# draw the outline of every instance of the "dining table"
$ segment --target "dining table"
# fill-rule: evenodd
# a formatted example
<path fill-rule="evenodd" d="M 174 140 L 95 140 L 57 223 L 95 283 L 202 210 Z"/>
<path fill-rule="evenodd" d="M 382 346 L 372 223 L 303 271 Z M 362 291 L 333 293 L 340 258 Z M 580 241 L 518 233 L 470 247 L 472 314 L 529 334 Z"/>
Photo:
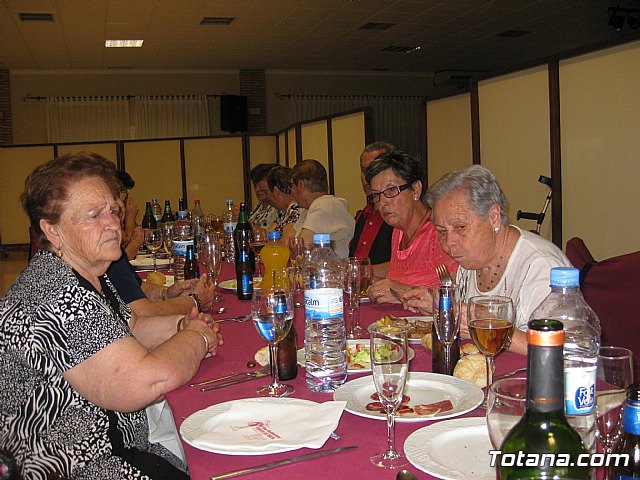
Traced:
<path fill-rule="evenodd" d="M 347 479 L 396 479 L 397 470 L 387 470 L 370 463 L 370 456 L 385 450 L 387 445 L 387 421 L 355 415 L 344 410 L 333 438 L 329 438 L 321 450 L 352 446 L 357 448 L 306 461 L 246 475 L 241 478 L 254 479 L 312 479 L 319 478 L 336 480 Z M 266 344 L 251 321 L 242 322 L 226 321 L 220 324 L 224 342 L 216 355 L 203 359 L 199 369 L 190 384 L 236 372 L 248 371 L 247 363 L 253 361 L 255 353 Z M 183 421 L 192 414 L 213 405 L 234 400 L 258 397 L 255 390 L 269 381 L 269 376 L 263 377 L 205 392 L 186 384 L 168 393 L 166 399 L 171 408 L 178 433 Z M 181 439 L 191 479 L 202 480 L 230 471 L 247 468 L 316 451 L 308 448 L 265 455 L 235 455 L 214 453 L 195 448 Z M 404 310 L 400 304 L 379 304 L 363 301 L 360 308 L 360 321 L 364 328 L 386 315 L 410 317 L 416 314 Z M 224 313 L 213 315 L 214 319 L 247 315 L 251 309 L 251 301 L 238 300 L 236 291 L 220 289 L 224 298 L 213 306 L 217 309 L 226 306 Z M 333 400 L 333 393 L 312 392 L 306 385 L 304 367 L 300 366 L 296 378 L 286 382 L 294 386 L 295 390 L 291 397 L 321 403 Z M 526 366 L 526 356 L 503 352 L 496 359 L 496 376 Z M 396 422 L 395 429 L 396 446 L 402 451 L 406 438 L 415 431 L 439 420 L 425 418 L 424 421 L 413 423 Z M 418 343 L 412 343 L 415 355 L 410 364 L 409 372 L 431 372 L 431 352 Z M 304 346 L 305 315 L 303 307 L 296 307 L 293 325 L 298 335 L 298 349 Z M 236 278 L 233 265 L 225 263 L 220 274 L 220 281 Z M 436 478 L 408 464 L 405 468 L 414 472 L 418 479 Z M 484 417 L 485 411 L 481 406 L 461 416 L 466 417 Z M 347 382 L 371 373 L 349 374 Z"/>

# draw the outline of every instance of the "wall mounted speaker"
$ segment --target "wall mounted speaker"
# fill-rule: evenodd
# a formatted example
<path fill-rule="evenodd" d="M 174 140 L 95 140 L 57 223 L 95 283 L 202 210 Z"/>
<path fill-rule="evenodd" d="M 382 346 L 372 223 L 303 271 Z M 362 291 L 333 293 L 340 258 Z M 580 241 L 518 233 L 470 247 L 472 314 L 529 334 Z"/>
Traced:
<path fill-rule="evenodd" d="M 231 95 L 222 95 L 220 98 L 220 108 L 221 130 L 232 133 L 235 132 L 243 132 L 247 130 L 247 116 L 248 112 L 247 107 L 247 96 Z"/>

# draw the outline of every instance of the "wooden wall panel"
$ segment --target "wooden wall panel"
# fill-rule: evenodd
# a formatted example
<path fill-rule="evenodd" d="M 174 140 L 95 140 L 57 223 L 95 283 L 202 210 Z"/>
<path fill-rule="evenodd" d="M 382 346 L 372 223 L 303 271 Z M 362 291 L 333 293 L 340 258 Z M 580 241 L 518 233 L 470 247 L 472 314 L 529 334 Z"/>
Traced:
<path fill-rule="evenodd" d="M 543 66 L 489 80 L 480 83 L 478 89 L 479 100 L 481 163 L 492 171 L 501 185 L 507 198 L 510 221 L 525 229 L 535 228 L 535 222 L 530 220 L 516 221 L 516 212 L 520 210 L 538 213 L 542 208 L 548 189 L 537 181 L 540 175 L 550 176 L 549 104 L 547 67 Z M 551 222 L 547 219 L 544 223 L 541 234 L 545 238 L 551 240 L 550 229 Z"/>
<path fill-rule="evenodd" d="M 640 217 L 637 212 L 640 199 L 638 184 L 640 177 L 640 163 L 638 149 L 640 117 L 640 97 L 637 92 L 640 81 L 640 41 L 630 44 L 560 62 L 561 135 L 563 198 L 563 242 L 574 236 L 581 236 L 597 260 L 639 250 Z"/>
<path fill-rule="evenodd" d="M 37 166 L 55 157 L 53 146 L 40 146 L 38 147 L 26 147 L 4 148 L 0 149 L 0 203 L 3 207 L 0 216 L 0 238 L 2 244 L 29 244 L 29 223 L 28 218 L 21 206 L 19 197 L 24 190 L 24 183 L 27 176 Z"/>
<path fill-rule="evenodd" d="M 163 207 L 164 201 L 169 200 L 174 211 L 178 210 L 178 198 L 183 197 L 180 146 L 180 140 L 166 140 L 161 141 L 124 142 L 124 154 L 125 170 L 132 176 L 136 183 L 129 197 L 139 206 L 138 222 L 143 218 L 145 202 L 150 201 L 155 196 Z"/>
<path fill-rule="evenodd" d="M 306 123 L 301 126 L 302 160 L 307 159 L 314 159 L 319 161 L 329 172 L 328 157 L 328 153 L 327 120 L 310 123 Z"/>
<path fill-rule="evenodd" d="M 296 131 L 294 127 L 288 129 L 286 133 L 288 141 L 288 154 L 289 162 L 288 166 L 293 167 L 297 162 L 297 157 L 296 150 L 297 144 L 296 135 Z"/>
<path fill-rule="evenodd" d="M 471 114 L 470 105 L 470 94 L 465 94 L 432 101 L 426 104 L 427 146 L 428 155 L 427 178 L 428 184 L 432 184 L 448 172 L 455 170 L 463 170 L 472 164 Z"/>
<path fill-rule="evenodd" d="M 355 215 L 356 211 L 364 207 L 366 200 L 361 186 L 359 160 L 361 154 L 365 146 L 365 119 L 363 111 L 340 117 L 333 117 L 332 122 L 334 183 L 336 196 L 344 198 L 348 201 L 350 211 Z"/>
<path fill-rule="evenodd" d="M 242 145 L 242 137 L 231 137 L 227 138 L 217 138 L 185 140 L 185 156 L 187 192 L 191 207 L 195 199 L 200 199 L 204 213 L 221 213 L 227 199 L 233 199 L 235 204 L 244 201 L 244 191 Z"/>
<path fill-rule="evenodd" d="M 277 138 L 278 146 L 278 163 L 285 166 L 287 165 L 287 157 L 286 152 L 287 154 L 286 137 L 286 132 L 279 133 Z"/>

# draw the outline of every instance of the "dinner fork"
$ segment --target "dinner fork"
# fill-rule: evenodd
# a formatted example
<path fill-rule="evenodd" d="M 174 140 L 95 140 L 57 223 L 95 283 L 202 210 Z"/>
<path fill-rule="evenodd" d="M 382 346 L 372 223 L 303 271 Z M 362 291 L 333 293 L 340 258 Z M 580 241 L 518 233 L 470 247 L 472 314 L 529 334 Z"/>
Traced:
<path fill-rule="evenodd" d="M 451 276 L 445 264 L 441 264 L 436 267 L 436 272 L 442 284 L 443 285 L 447 286 L 451 286 L 453 283 Z"/>
<path fill-rule="evenodd" d="M 231 320 L 237 323 L 243 323 L 247 321 L 252 317 L 249 313 L 248 315 L 246 315 L 235 317 L 231 317 L 216 319 L 212 322 L 215 323 L 220 323 L 226 321 L 231 321 Z"/>

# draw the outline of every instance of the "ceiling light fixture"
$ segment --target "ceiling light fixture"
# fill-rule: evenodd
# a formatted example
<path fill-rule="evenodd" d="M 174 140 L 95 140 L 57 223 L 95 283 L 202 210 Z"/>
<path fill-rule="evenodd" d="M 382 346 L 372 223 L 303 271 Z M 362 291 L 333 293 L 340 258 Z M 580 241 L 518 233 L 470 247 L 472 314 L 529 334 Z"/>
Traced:
<path fill-rule="evenodd" d="M 143 46 L 144 40 L 105 40 L 105 48 L 139 48 Z"/>

